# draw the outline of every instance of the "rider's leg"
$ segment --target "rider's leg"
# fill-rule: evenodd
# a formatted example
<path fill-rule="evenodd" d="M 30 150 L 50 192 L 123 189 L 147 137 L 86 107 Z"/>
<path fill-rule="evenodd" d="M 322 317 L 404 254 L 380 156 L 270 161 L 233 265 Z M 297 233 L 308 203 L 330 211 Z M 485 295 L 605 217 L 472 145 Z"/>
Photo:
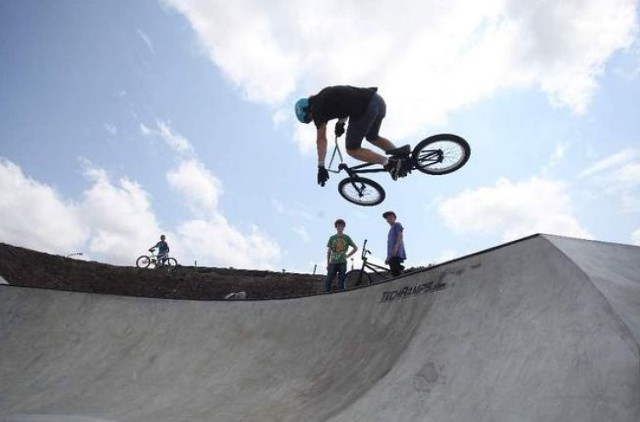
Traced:
<path fill-rule="evenodd" d="M 374 145 L 386 151 L 396 148 L 389 140 L 378 135 L 382 121 L 386 114 L 386 106 L 383 99 L 378 94 L 374 94 L 363 115 L 356 119 L 350 120 L 346 136 L 346 150 L 349 155 L 361 161 L 383 165 L 390 174 L 393 180 L 397 180 L 401 166 L 401 162 L 394 158 L 390 159 L 371 150 L 361 147 L 363 138 L 365 138 Z"/>
<path fill-rule="evenodd" d="M 347 149 L 347 153 L 351 156 L 361 161 L 383 165 L 387 164 L 388 160 L 387 158 L 368 149 L 364 148 L 356 148 L 354 149 Z"/>
<path fill-rule="evenodd" d="M 380 136 L 379 135 L 376 139 L 368 141 L 370 142 L 374 145 L 383 150 L 386 152 L 391 150 L 396 149 L 396 147 L 392 142 L 385 138 Z"/>
<path fill-rule="evenodd" d="M 397 180 L 401 176 L 402 160 L 395 157 L 387 158 L 368 149 L 364 148 L 358 148 L 354 149 L 347 149 L 347 153 L 351 156 L 359 160 L 370 163 L 380 164 L 389 172 L 393 180 Z"/>
<path fill-rule="evenodd" d="M 365 137 L 369 141 L 374 140 L 373 144 L 384 150 L 392 144 L 388 141 L 382 140 L 378 141 L 379 137 L 378 133 L 382 120 L 385 116 L 386 112 L 386 106 L 382 98 L 375 92 L 363 113 L 356 119 L 350 118 L 346 134 L 345 146 L 348 154 L 357 159 L 364 162 L 384 165 L 388 163 L 387 158 L 371 150 L 362 147 L 362 142 Z"/>

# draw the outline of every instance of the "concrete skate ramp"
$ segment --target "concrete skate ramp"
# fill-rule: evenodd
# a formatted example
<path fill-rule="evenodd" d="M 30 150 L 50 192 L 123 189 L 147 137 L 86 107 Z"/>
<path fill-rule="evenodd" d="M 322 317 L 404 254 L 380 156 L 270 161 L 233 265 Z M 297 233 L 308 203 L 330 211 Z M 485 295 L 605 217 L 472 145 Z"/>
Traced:
<path fill-rule="evenodd" d="M 633 306 L 639 298 L 620 294 L 621 287 L 630 296 L 637 293 L 640 248 L 537 235 L 388 282 L 343 293 L 287 300 L 224 302 L 157 300 L 0 286 L 0 421 L 22 422 L 267 421 L 640 421 L 640 360 Z"/>

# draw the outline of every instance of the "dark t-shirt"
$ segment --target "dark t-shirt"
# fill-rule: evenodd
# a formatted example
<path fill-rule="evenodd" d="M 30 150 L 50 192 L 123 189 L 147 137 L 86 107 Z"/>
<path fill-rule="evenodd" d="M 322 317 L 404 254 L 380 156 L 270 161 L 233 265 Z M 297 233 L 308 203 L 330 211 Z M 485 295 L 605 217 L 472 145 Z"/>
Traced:
<path fill-rule="evenodd" d="M 167 242 L 165 241 L 159 241 L 152 249 L 158 248 L 158 254 L 161 255 L 166 253 L 169 252 L 169 247 Z"/>
<path fill-rule="evenodd" d="M 309 108 L 316 126 L 317 127 L 333 119 L 339 119 L 347 117 L 354 119 L 358 118 L 365 110 L 377 88 L 361 88 L 349 86 L 333 86 L 322 89 L 316 96 L 311 96 L 309 100 Z"/>

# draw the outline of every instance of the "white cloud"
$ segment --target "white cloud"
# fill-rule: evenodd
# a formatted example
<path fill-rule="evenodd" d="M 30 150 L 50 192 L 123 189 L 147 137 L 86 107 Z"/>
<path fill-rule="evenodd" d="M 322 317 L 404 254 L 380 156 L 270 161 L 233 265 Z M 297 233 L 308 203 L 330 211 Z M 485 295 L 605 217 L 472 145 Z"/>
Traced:
<path fill-rule="evenodd" d="M 167 181 L 172 190 L 179 195 L 194 214 L 194 219 L 188 219 L 178 224 L 177 231 L 183 255 L 188 261 L 195 260 L 201 265 L 245 267 L 273 268 L 274 261 L 281 256 L 279 245 L 257 227 L 253 225 L 250 233 L 244 233 L 229 223 L 219 208 L 219 200 L 223 193 L 223 184 L 198 158 L 180 158 L 177 167 L 167 172 Z M 158 122 L 158 131 L 151 131 L 142 124 L 141 129 L 143 133 L 159 135 L 178 152 L 196 153 L 188 140 L 177 133 L 166 123 Z"/>
<path fill-rule="evenodd" d="M 138 35 L 152 53 L 155 54 L 155 50 L 151 39 L 145 32 L 140 29 L 137 29 L 136 31 Z"/>
<path fill-rule="evenodd" d="M 629 148 L 626 149 L 599 160 L 595 163 L 580 173 L 579 177 L 585 177 L 613 169 L 617 168 L 638 156 L 638 152 L 633 149 Z M 594 158 L 598 158 L 596 155 Z"/>
<path fill-rule="evenodd" d="M 600 0 L 557 2 L 546 1 L 533 3 L 521 0 L 510 2 L 509 8 L 511 17 L 521 29 L 518 44 L 523 46 L 523 67 L 533 67 L 542 90 L 550 95 L 552 101 L 560 105 L 567 105 L 579 112 L 585 111 L 597 84 L 596 78 L 602 73 L 604 65 L 614 51 L 629 47 L 637 30 L 636 1 L 630 0 L 622 0 L 614 1 Z"/>
<path fill-rule="evenodd" d="M 160 230 L 159 225 L 151 208 L 150 197 L 139 185 L 125 178 L 119 179 L 117 184 L 113 184 L 104 170 L 93 165 L 85 161 L 85 175 L 93 185 L 83 193 L 83 200 L 80 208 L 91 231 L 91 236 L 87 246 L 92 254 L 96 254 L 108 262 L 127 265 L 131 265 L 136 256 L 148 248 L 158 236 Z"/>
<path fill-rule="evenodd" d="M 555 147 L 553 152 L 547 164 L 541 169 L 541 173 L 546 175 L 547 174 L 560 165 L 564 158 L 568 149 L 568 144 L 564 143 L 558 143 Z"/>
<path fill-rule="evenodd" d="M 472 0 L 441 1 L 383 0 L 368 2 L 365 8 L 359 0 L 310 0 L 305 2 L 246 0 L 235 1 L 165 0 L 167 4 L 184 14 L 198 35 L 205 52 L 229 79 L 242 90 L 247 98 L 289 110 L 292 95 L 308 95 L 330 84 L 378 85 L 389 107 L 385 132 L 394 138 L 415 134 L 426 126 L 443 122 L 451 112 L 502 90 L 514 87 L 537 87 L 547 94 L 551 104 L 568 107 L 580 114 L 586 110 L 597 86 L 597 80 L 612 54 L 631 45 L 637 26 L 636 0 L 588 0 L 556 1 L 494 0 L 479 2 Z M 300 147 L 310 153 L 305 142 Z"/>
<path fill-rule="evenodd" d="M 633 232 L 631 238 L 631 242 L 632 244 L 640 246 L 640 228 Z"/>
<path fill-rule="evenodd" d="M 306 243 L 310 242 L 311 238 L 308 232 L 304 226 L 297 226 L 292 228 L 292 229 L 298 236 L 302 241 Z"/>
<path fill-rule="evenodd" d="M 272 269 L 274 261 L 278 259 L 281 254 L 279 245 L 253 225 L 251 234 L 244 234 L 229 224 L 221 214 L 216 214 L 207 219 L 193 220 L 182 223 L 178 228 L 177 231 L 183 242 L 184 246 L 189 251 L 189 255 L 199 262 L 209 263 L 213 262 L 238 268 L 263 268 Z"/>
<path fill-rule="evenodd" d="M 147 136 L 158 136 L 174 151 L 181 154 L 193 153 L 193 148 L 190 142 L 186 138 L 179 134 L 173 132 L 168 123 L 160 121 L 156 121 L 157 128 L 153 129 L 148 127 L 144 124 L 140 124 L 141 133 Z"/>
<path fill-rule="evenodd" d="M 116 136 L 118 133 L 117 127 L 115 125 L 107 123 L 105 123 L 104 126 L 105 130 L 111 134 L 112 136 Z"/>
<path fill-rule="evenodd" d="M 83 164 L 84 174 L 90 183 L 78 203 L 67 201 L 51 187 L 27 177 L 16 164 L 0 158 L 0 238 L 4 242 L 37 250 L 64 255 L 83 251 L 84 257 L 114 264 L 133 265 L 135 258 L 155 243 L 160 233 L 167 234 L 173 252 L 180 262 L 198 260 L 200 265 L 260 268 L 272 268 L 281 255 L 279 244 L 253 225 L 248 233 L 243 233 L 228 222 L 218 208 L 218 199 L 222 192 L 221 182 L 196 160 L 184 161 L 168 175 L 169 182 L 176 191 L 183 196 L 190 207 L 200 214 L 200 218 L 178 223 L 175 232 L 162 230 L 153 208 L 152 198 L 139 184 L 123 176 L 113 183 L 105 170 L 85 160 Z"/>
<path fill-rule="evenodd" d="M 562 183 L 534 177 L 528 181 L 520 183 L 514 183 L 506 179 L 499 179 L 495 186 L 466 190 L 457 196 L 443 201 L 439 204 L 438 211 L 448 227 L 459 233 L 500 233 L 503 239 L 507 241 L 535 233 L 548 233 L 583 238 L 592 238 L 591 234 L 581 226 L 572 213 L 569 194 Z"/>
<path fill-rule="evenodd" d="M 83 193 L 82 200 L 77 203 L 65 200 L 50 187 L 27 177 L 18 166 L 4 159 L 0 163 L 0 238 L 11 244 L 63 255 L 80 252 L 86 257 L 96 257 L 109 263 L 131 265 L 142 247 L 148 247 L 157 236 L 159 229 L 154 215 L 151 211 L 148 196 L 138 185 L 126 179 L 120 179 L 118 185 L 113 185 L 104 171 L 88 162 L 84 162 L 85 174 L 92 186 Z"/>
<path fill-rule="evenodd" d="M 622 210 L 626 212 L 635 212 L 640 211 L 640 150 L 629 148 L 603 158 L 580 173 L 579 177 L 588 181 L 601 194 L 606 194 L 617 198 L 620 202 Z"/>
<path fill-rule="evenodd" d="M 185 203 L 194 214 L 194 219 L 188 219 L 179 223 L 177 229 L 185 259 L 198 261 L 200 265 L 272 268 L 273 262 L 281 256 L 278 244 L 254 226 L 249 234 L 243 233 L 230 224 L 219 208 L 219 200 L 223 193 L 223 184 L 198 158 L 180 158 L 177 167 L 167 172 L 167 181 L 172 190 L 184 199 Z M 141 124 L 142 133 L 159 136 L 177 152 L 195 154 L 193 147 L 187 139 L 174 131 L 168 123 L 157 122 L 158 129 L 152 130 Z"/>
<path fill-rule="evenodd" d="M 295 220 L 304 220 L 309 222 L 314 220 L 313 212 L 309 208 L 308 206 L 294 201 L 294 202 L 288 200 L 288 199 L 284 202 L 280 200 L 275 198 L 271 198 L 271 205 L 278 213 L 283 215 L 290 219 Z"/>
<path fill-rule="evenodd" d="M 441 252 L 439 261 L 436 263 L 440 263 L 449 261 L 454 259 L 460 256 L 461 255 L 457 254 L 455 250 L 451 249 L 446 249 Z"/>
<path fill-rule="evenodd" d="M 5 242 L 16 245 L 53 253 L 67 254 L 77 252 L 84 243 L 88 236 L 88 231 L 83 221 L 82 214 L 78 205 L 70 201 L 65 201 L 58 192 L 49 186 L 34 180 L 25 175 L 17 165 L 5 159 L 0 158 L 0 239 Z"/>
<path fill-rule="evenodd" d="M 172 189 L 179 193 L 186 199 L 189 206 L 192 210 L 200 215 L 215 212 L 218 206 L 219 197 L 222 193 L 222 182 L 209 171 L 205 167 L 200 161 L 193 159 L 181 162 L 177 169 L 170 171 L 167 175 L 168 182 Z"/>

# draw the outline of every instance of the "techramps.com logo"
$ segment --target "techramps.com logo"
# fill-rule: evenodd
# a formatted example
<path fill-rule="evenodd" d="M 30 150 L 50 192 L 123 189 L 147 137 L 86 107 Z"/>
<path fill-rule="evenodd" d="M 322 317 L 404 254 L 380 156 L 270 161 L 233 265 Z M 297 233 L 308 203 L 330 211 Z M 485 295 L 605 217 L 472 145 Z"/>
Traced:
<path fill-rule="evenodd" d="M 394 301 L 431 293 L 441 290 L 446 289 L 446 284 L 442 282 L 432 281 L 424 283 L 410 286 L 405 286 L 396 290 L 383 292 L 380 301 L 381 303 Z"/>

